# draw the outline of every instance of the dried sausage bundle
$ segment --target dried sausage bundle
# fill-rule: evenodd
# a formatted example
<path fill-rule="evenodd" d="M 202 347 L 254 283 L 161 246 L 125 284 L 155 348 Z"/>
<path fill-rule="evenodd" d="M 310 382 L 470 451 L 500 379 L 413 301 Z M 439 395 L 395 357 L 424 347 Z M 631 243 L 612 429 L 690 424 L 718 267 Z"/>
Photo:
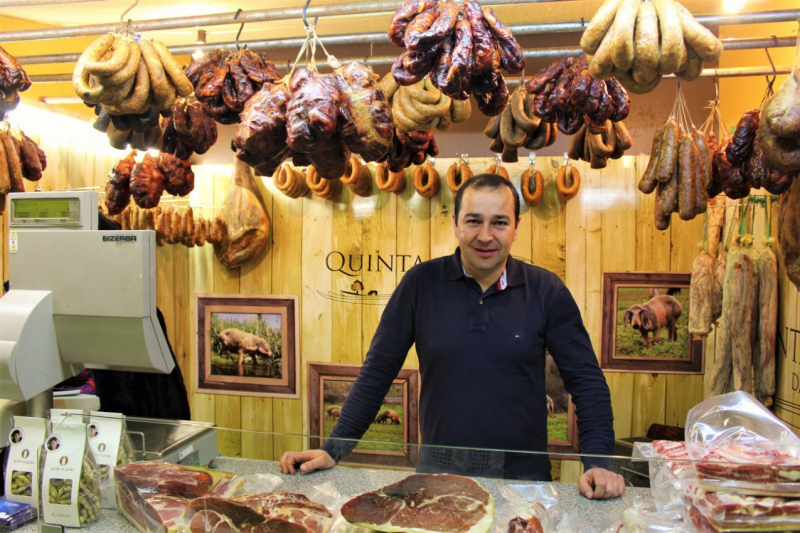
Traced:
<path fill-rule="evenodd" d="M 23 92 L 30 88 L 31 82 L 27 74 L 17 59 L 0 46 L 0 120 L 4 119 L 7 112 L 16 108 L 20 100 L 19 92 Z"/>
<path fill-rule="evenodd" d="M 157 206 L 164 191 L 174 196 L 186 196 L 194 189 L 194 174 L 188 161 L 182 160 L 168 153 L 160 153 L 156 158 L 146 153 L 141 163 L 136 163 L 137 150 L 132 150 L 128 155 L 112 167 L 106 187 L 106 208 L 110 215 L 120 214 L 129 205 L 131 196 L 140 208 L 149 209 Z"/>
<path fill-rule="evenodd" d="M 665 124 L 656 131 L 648 165 L 638 184 L 639 190 L 646 194 L 656 191 L 655 210 L 655 227 L 663 231 L 669 227 L 672 213 L 677 212 L 682 220 L 690 220 L 699 214 L 706 212 L 709 196 L 708 190 L 711 173 L 711 161 L 712 157 L 707 136 L 703 131 L 696 129 L 690 118 L 682 92 L 679 92 L 672 114 Z"/>
<path fill-rule="evenodd" d="M 232 124 L 240 122 L 240 113 L 245 109 L 245 105 L 262 87 L 266 83 L 277 83 L 280 77 L 274 64 L 264 52 L 256 52 L 245 48 L 239 51 L 215 50 L 202 59 L 193 61 L 186 70 L 186 75 L 192 86 L 197 99 L 202 105 L 208 115 L 221 124 Z"/>
<path fill-rule="evenodd" d="M 618 122 L 626 119 L 630 111 L 630 99 L 626 91 L 616 78 L 598 79 L 592 76 L 585 55 L 577 59 L 570 57 L 545 67 L 525 82 L 525 87 L 528 93 L 534 95 L 531 108 L 534 115 L 547 122 L 556 123 L 560 131 L 569 135 L 575 135 L 584 124 L 594 134 L 601 134 L 606 128 L 606 120 Z"/>
<path fill-rule="evenodd" d="M 290 198 L 299 198 L 307 195 L 309 190 L 304 173 L 298 169 L 291 166 L 287 161 L 280 165 L 278 169 L 273 175 L 273 182 L 277 189 Z"/>
<path fill-rule="evenodd" d="M 446 176 L 446 183 L 451 192 L 455 196 L 462 185 L 474 175 L 468 165 L 465 161 L 455 161 L 448 169 Z"/>
<path fill-rule="evenodd" d="M 592 169 L 601 169 L 606 167 L 608 158 L 617 159 L 621 158 L 625 151 L 632 147 L 632 138 L 623 122 L 613 122 L 607 119 L 605 130 L 599 134 L 594 134 L 589 131 L 589 127 L 585 125 L 574 136 L 568 153 L 569 159 L 582 160 L 590 163 Z"/>
<path fill-rule="evenodd" d="M 96 108 L 98 119 L 96 128 L 108 134 L 110 144 L 117 149 L 124 149 L 128 143 L 134 148 L 145 149 L 160 145 L 160 133 L 156 134 L 158 116 L 156 111 L 168 109 L 179 96 L 189 96 L 194 89 L 183 70 L 163 43 L 142 38 L 137 42 L 129 32 L 105 34 L 93 41 L 81 55 L 74 68 L 72 80 L 74 92 L 86 103 L 102 106 L 103 114 Z M 137 115 L 144 118 L 131 120 L 130 115 Z M 127 117 L 114 120 L 114 115 Z"/>
<path fill-rule="evenodd" d="M 155 230 L 157 238 L 157 243 L 160 247 L 166 244 L 181 244 L 188 247 L 204 246 L 207 242 L 213 244 L 221 241 L 212 239 L 212 222 L 202 217 L 194 215 L 193 210 L 190 206 L 177 207 L 169 206 L 165 207 L 157 206 L 151 209 L 143 209 L 131 202 L 121 213 L 115 214 L 109 213 L 112 219 L 120 223 L 123 230 Z M 217 234 L 217 240 L 221 236 Z"/>
<path fill-rule="evenodd" d="M 435 128 L 443 131 L 449 129 L 452 123 L 458 123 L 466 121 L 471 116 L 471 104 L 469 100 L 460 101 L 452 99 L 435 86 L 428 76 L 410 86 L 399 86 L 391 75 L 387 74 L 381 82 L 391 105 L 394 124 L 396 129 L 403 132 L 424 131 Z"/>
<path fill-rule="evenodd" d="M 512 163 L 518 161 L 517 149 L 524 147 L 529 150 L 534 151 L 551 145 L 556 141 L 558 133 L 557 128 L 554 124 L 541 119 L 533 113 L 532 108 L 534 97 L 519 86 L 512 96 L 509 103 L 499 116 L 492 117 L 484 130 L 484 135 L 491 139 L 490 150 L 497 153 L 501 153 L 503 162 Z"/>
<path fill-rule="evenodd" d="M 215 121 L 205 113 L 203 106 L 198 102 L 180 98 L 170 107 L 170 113 L 161 123 L 162 132 L 161 151 L 167 153 L 173 154 L 179 159 L 188 160 L 193 153 L 202 154 L 206 153 L 217 140 L 218 133 Z"/>
<path fill-rule="evenodd" d="M 337 200 L 341 192 L 342 186 L 341 180 L 335 179 L 326 179 L 321 176 L 312 164 L 306 171 L 306 182 L 313 195 L 321 197 L 328 200 Z"/>
<path fill-rule="evenodd" d="M 420 131 L 412 131 L 407 134 L 396 129 L 392 147 L 385 158 L 388 167 L 391 172 L 400 172 L 414 164 L 419 165 L 423 164 L 428 156 L 434 157 L 439 154 L 439 150 L 433 134 L 432 130 Z"/>
<path fill-rule="evenodd" d="M 257 174 L 263 176 L 271 176 L 289 152 L 286 140 L 287 136 L 286 125 L 286 110 L 290 97 L 287 87 L 283 84 L 275 85 L 265 83 L 257 94 L 248 101 L 241 116 L 241 120 L 231 144 L 236 153 L 237 158 L 252 166 Z"/>
<path fill-rule="evenodd" d="M 603 79 L 613 75 L 631 92 L 639 94 L 650 92 L 658 85 L 663 75 L 674 73 L 685 81 L 692 81 L 701 75 L 704 62 L 712 62 L 718 59 L 723 49 L 722 44 L 711 31 L 699 24 L 684 6 L 673 0 L 606 0 L 597 11 L 584 32 L 581 41 L 581 48 L 590 58 L 589 71 L 593 77 Z"/>
<path fill-rule="evenodd" d="M 372 69 L 354 61 L 337 70 L 341 80 L 340 92 L 347 96 L 341 100 L 340 115 L 342 119 L 341 132 L 343 140 L 350 150 L 361 155 L 366 162 L 376 161 L 382 158 L 390 149 L 394 133 L 392 108 L 383 90 L 377 85 L 378 76 L 373 73 Z"/>
<path fill-rule="evenodd" d="M 491 8 L 481 8 L 476 0 L 465 0 L 463 7 L 452 1 L 440 2 L 433 0 L 409 0 L 398 9 L 390 23 L 389 36 L 392 43 L 407 50 L 394 61 L 392 74 L 399 85 L 407 86 L 417 83 L 430 73 L 433 84 L 449 97 L 463 101 L 474 93 L 479 109 L 488 116 L 500 114 L 508 99 L 508 92 L 501 69 L 515 75 L 523 70 L 525 61 L 522 49 L 508 28 L 499 21 Z"/>

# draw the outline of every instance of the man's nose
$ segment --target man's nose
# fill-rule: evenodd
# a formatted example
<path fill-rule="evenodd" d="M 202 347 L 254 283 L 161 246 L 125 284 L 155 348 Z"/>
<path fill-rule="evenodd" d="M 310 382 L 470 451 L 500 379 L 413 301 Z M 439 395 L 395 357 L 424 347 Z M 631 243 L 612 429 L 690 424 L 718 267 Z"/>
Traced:
<path fill-rule="evenodd" d="M 482 241 L 491 241 L 493 238 L 490 225 L 484 223 L 481 228 L 478 234 L 478 238 Z"/>

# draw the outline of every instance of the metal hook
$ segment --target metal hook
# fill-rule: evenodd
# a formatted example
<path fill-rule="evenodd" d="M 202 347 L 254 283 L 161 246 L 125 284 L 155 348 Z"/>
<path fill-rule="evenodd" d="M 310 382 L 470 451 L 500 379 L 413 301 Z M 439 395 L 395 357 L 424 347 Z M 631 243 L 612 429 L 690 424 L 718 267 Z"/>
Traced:
<path fill-rule="evenodd" d="M 776 68 L 769 52 L 768 48 L 765 47 L 764 50 L 768 58 L 771 67 L 773 72 L 772 80 L 769 79 L 769 74 L 764 77 L 767 79 L 768 89 L 771 90 L 776 79 L 777 75 Z M 774 35 L 772 36 L 777 43 L 777 37 Z"/>
<path fill-rule="evenodd" d="M 241 50 L 239 40 L 245 23 L 243 22 L 240 26 L 240 27 L 236 36 L 235 42 L 237 50 L 237 51 Z M 236 13 L 234 17 L 234 20 L 236 20 L 243 10 L 239 8 Z"/>
<path fill-rule="evenodd" d="M 469 164 L 469 155 L 467 154 L 460 154 L 460 158 L 464 164 Z"/>
<path fill-rule="evenodd" d="M 124 20 L 125 16 L 126 15 L 137 5 L 139 0 L 135 0 L 134 3 L 123 12 L 120 17 L 120 25 L 125 28 L 125 24 Z"/>
<path fill-rule="evenodd" d="M 306 11 L 308 7 L 310 4 L 311 0 L 307 0 L 303 8 L 302 13 L 302 19 L 304 24 L 306 28 L 309 28 L 309 25 L 307 21 L 306 15 Z M 318 17 L 316 17 L 314 21 L 314 26 L 315 28 L 318 20 Z"/>
<path fill-rule="evenodd" d="M 569 152 L 564 152 L 564 166 L 566 166 L 570 165 L 570 159 L 568 153 Z"/>
<path fill-rule="evenodd" d="M 535 152 L 532 152 L 528 154 L 529 167 L 533 168 L 535 166 L 536 162 L 536 156 Z"/>
<path fill-rule="evenodd" d="M 495 154 L 495 160 L 496 170 L 497 170 L 502 166 L 502 162 L 501 155 L 499 154 Z"/>
<path fill-rule="evenodd" d="M 715 98 L 714 105 L 717 106 L 719 102 L 719 82 L 718 71 L 717 67 L 714 67 L 714 78 Z"/>

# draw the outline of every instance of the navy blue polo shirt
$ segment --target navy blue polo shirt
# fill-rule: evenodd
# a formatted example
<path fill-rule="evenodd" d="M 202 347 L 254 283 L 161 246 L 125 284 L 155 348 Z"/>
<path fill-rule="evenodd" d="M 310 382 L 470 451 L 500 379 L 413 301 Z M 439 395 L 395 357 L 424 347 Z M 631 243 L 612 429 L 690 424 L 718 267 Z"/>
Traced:
<path fill-rule="evenodd" d="M 421 376 L 420 425 L 423 444 L 508 450 L 543 451 L 547 449 L 547 411 L 545 389 L 545 348 L 550 351 L 576 407 L 581 453 L 611 455 L 614 451 L 613 418 L 609 390 L 594 353 L 578 307 L 565 285 L 555 274 L 509 257 L 506 267 L 506 288 L 496 282 L 484 292 L 476 280 L 465 275 L 458 251 L 454 254 L 422 263 L 408 270 L 387 304 L 360 373 L 347 398 L 331 437 L 358 439 L 367 431 L 412 345 L 416 344 Z M 521 458 L 505 454 L 505 478 L 550 480 L 550 466 L 546 455 Z M 350 451 L 349 444 L 328 440 L 322 446 L 337 462 Z M 585 458 L 584 465 L 609 467 L 609 461 Z"/>

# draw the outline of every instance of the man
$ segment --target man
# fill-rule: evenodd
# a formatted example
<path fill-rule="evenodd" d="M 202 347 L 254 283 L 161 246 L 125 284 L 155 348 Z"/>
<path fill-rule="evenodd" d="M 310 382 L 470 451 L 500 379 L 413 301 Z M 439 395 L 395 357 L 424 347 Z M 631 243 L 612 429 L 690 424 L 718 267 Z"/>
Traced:
<path fill-rule="evenodd" d="M 427 261 L 409 270 L 388 302 L 360 373 L 342 409 L 338 424 L 320 450 L 284 453 L 280 465 L 282 473 L 294 473 L 296 463 L 303 472 L 333 467 L 354 445 L 334 438 L 358 439 L 366 432 L 413 343 L 419 356 L 421 377 L 420 418 L 423 444 L 498 450 L 547 451 L 547 415 L 545 385 L 545 348 L 549 350 L 576 405 L 582 454 L 611 455 L 615 449 L 610 394 L 574 300 L 557 275 L 509 257 L 519 221 L 519 196 L 510 182 L 494 174 L 481 174 L 465 182 L 456 197 L 453 229 L 459 245 L 454 255 Z M 447 464 L 438 469 L 434 459 L 418 470 L 485 475 L 479 459 L 502 464 L 501 474 L 506 478 L 550 480 L 550 466 L 546 454 L 497 453 L 486 455 L 459 450 L 447 455 Z M 584 456 L 585 472 L 578 483 L 581 493 L 588 498 L 612 498 L 624 493 L 624 478 L 607 470 L 608 460 Z M 436 458 L 443 449 L 422 447 L 420 454 Z M 467 457 L 467 461 L 453 461 L 453 457 Z"/>

